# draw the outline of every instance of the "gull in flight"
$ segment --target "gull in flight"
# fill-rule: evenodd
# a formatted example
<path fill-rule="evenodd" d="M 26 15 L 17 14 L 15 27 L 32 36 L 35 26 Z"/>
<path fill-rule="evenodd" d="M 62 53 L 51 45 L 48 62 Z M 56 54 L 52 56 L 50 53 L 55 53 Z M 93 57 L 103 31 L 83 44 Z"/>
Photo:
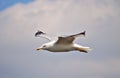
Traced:
<path fill-rule="evenodd" d="M 88 51 L 92 50 L 88 47 L 82 46 L 77 44 L 72 41 L 74 41 L 76 37 L 85 36 L 85 31 L 77 34 L 64 37 L 60 36 L 59 36 L 57 40 L 52 40 L 48 37 L 44 35 L 47 34 L 43 32 L 38 30 L 35 34 L 36 37 L 43 37 L 49 40 L 50 42 L 44 44 L 40 47 L 36 49 L 37 51 L 42 50 L 47 50 L 51 52 L 63 52 L 76 51 L 74 50 L 81 52 L 88 53 Z"/>

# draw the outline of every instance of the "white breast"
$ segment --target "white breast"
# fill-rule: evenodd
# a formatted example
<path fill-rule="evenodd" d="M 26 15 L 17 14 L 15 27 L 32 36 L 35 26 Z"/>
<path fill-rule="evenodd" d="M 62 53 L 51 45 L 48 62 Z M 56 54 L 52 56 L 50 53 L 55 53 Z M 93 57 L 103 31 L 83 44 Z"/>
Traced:
<path fill-rule="evenodd" d="M 74 50 L 74 49 L 71 43 L 71 45 L 58 45 L 56 44 L 54 45 L 50 47 L 49 47 L 48 51 L 57 52 L 64 52 Z"/>

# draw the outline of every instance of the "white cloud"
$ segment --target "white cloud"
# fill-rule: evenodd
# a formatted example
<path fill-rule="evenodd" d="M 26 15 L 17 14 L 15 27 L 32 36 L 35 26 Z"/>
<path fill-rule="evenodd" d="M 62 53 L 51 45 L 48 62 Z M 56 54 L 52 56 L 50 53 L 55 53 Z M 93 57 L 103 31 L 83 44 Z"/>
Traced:
<path fill-rule="evenodd" d="M 20 40 L 22 39 L 21 37 L 27 38 L 27 36 L 32 36 L 29 34 L 32 34 L 35 30 L 40 29 L 44 30 L 44 31 L 52 33 L 57 32 L 54 34 L 60 34 L 71 32 L 69 34 L 78 32 L 84 30 L 88 29 L 87 30 L 93 33 L 95 29 L 100 30 L 96 27 L 98 26 L 93 26 L 96 24 L 95 21 L 95 20 L 104 19 L 108 16 L 113 16 L 113 17 L 117 15 L 117 11 L 112 5 L 111 7 L 111 3 L 106 6 L 99 6 L 101 7 L 96 6 L 95 2 L 94 0 L 90 1 L 87 0 L 76 3 L 77 2 L 72 0 L 70 1 L 64 0 L 58 1 L 54 1 L 42 0 L 40 1 L 38 0 L 34 2 L 26 5 L 24 4 L 17 4 L 14 6 L 4 11 L 0 14 L 1 19 L 0 20 L 2 20 L 1 23 L 4 26 L 2 31 L 8 35 L 6 39 L 9 39 L 7 38 L 11 39 L 10 41 Z M 12 35 L 13 35 L 12 38 L 10 38 L 11 36 Z M 106 3 L 110 3 L 108 2 L 106 1 Z M 4 21 L 5 23 L 5 24 L 3 23 Z M 29 32 L 33 32 L 31 33 Z M 4 19 L 5 18 L 7 19 Z M 62 30 L 62 33 L 61 32 Z"/>

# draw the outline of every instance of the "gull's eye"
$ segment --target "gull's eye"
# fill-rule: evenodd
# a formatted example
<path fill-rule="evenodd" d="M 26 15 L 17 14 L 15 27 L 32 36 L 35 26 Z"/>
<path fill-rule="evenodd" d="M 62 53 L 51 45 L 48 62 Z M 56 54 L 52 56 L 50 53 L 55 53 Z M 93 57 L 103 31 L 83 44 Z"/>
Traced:
<path fill-rule="evenodd" d="M 46 47 L 46 45 L 42 46 L 45 47 Z"/>

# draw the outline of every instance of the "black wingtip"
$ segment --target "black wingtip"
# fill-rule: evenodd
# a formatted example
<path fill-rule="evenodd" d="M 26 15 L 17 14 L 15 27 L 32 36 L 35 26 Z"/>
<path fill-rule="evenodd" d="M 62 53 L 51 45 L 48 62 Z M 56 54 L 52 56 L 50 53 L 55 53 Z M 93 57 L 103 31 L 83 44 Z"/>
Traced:
<path fill-rule="evenodd" d="M 84 31 L 79 34 L 81 34 L 85 36 L 86 31 Z"/>
<path fill-rule="evenodd" d="M 43 34 L 47 34 L 39 30 L 35 33 L 35 37 L 38 37 L 36 36 Z"/>

